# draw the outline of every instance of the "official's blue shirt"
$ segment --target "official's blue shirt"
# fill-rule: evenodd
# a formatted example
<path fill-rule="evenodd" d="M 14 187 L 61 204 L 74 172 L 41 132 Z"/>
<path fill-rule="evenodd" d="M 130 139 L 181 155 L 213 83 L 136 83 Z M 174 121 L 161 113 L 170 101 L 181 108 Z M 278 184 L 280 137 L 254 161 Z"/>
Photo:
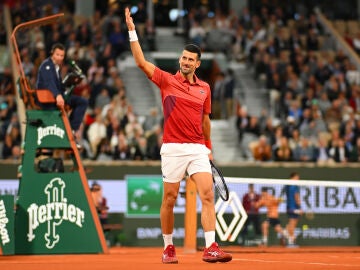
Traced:
<path fill-rule="evenodd" d="M 287 206 L 287 210 L 291 210 L 300 209 L 300 205 L 297 204 L 295 200 L 295 194 L 300 192 L 299 186 L 292 185 L 288 185 L 287 187 L 286 185 Z"/>
<path fill-rule="evenodd" d="M 62 87 L 60 75 L 57 72 L 54 64 L 50 57 L 46 58 L 41 64 L 39 68 L 38 74 L 37 76 L 36 89 L 46 89 L 50 90 L 53 94 L 56 99 L 56 95 L 62 94 Z"/>

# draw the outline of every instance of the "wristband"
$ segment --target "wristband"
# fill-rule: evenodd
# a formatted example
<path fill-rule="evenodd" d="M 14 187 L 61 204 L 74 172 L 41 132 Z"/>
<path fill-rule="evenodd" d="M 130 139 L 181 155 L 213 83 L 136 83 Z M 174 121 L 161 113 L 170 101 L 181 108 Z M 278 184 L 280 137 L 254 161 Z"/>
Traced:
<path fill-rule="evenodd" d="M 129 41 L 132 42 L 138 41 L 138 37 L 136 31 L 137 30 L 130 30 L 132 31 L 128 31 L 129 35 Z"/>
<path fill-rule="evenodd" d="M 212 150 L 212 145 L 211 140 L 205 140 L 205 145 L 208 149 Z"/>

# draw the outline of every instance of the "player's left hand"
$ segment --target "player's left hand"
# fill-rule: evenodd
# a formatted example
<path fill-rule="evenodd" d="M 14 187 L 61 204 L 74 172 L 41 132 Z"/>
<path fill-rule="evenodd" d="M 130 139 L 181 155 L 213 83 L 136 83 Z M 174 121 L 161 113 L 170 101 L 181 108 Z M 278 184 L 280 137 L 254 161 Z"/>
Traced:
<path fill-rule="evenodd" d="M 133 21 L 133 18 L 131 17 L 131 13 L 128 7 L 126 7 L 125 10 L 125 18 L 126 24 L 127 26 L 129 31 L 135 30 L 135 25 Z"/>

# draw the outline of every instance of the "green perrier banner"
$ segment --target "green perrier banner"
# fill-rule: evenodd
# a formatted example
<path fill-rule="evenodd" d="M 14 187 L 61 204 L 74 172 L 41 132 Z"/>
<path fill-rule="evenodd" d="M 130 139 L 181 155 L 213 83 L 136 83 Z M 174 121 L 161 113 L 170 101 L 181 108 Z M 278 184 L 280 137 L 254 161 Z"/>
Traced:
<path fill-rule="evenodd" d="M 162 200 L 163 190 L 162 179 L 161 175 L 126 175 L 127 187 L 127 217 L 159 217 L 160 212 L 160 208 Z"/>
<path fill-rule="evenodd" d="M 26 114 L 28 123 L 26 128 L 24 154 L 22 161 L 22 176 L 19 187 L 18 198 L 16 202 L 15 225 L 16 236 L 15 243 L 15 254 L 53 254 L 76 253 L 100 253 L 104 249 L 101 241 L 103 237 L 102 231 L 98 232 L 96 224 L 100 225 L 97 214 L 89 208 L 91 196 L 87 196 L 86 190 L 90 194 L 87 186 L 83 184 L 82 178 L 87 181 L 82 168 L 81 160 L 77 159 L 74 151 L 73 167 L 80 169 L 68 170 L 61 172 L 53 171 L 45 172 L 38 169 L 39 163 L 36 157 L 38 152 L 44 149 L 70 149 L 70 141 L 64 125 L 69 123 L 66 117 L 64 122 L 58 111 L 27 110 Z"/>

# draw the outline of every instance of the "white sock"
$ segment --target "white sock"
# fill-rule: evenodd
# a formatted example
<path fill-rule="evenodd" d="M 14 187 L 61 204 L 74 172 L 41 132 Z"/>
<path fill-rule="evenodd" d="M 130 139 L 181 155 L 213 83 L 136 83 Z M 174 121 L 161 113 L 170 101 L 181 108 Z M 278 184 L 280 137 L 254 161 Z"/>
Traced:
<path fill-rule="evenodd" d="M 164 244 L 164 248 L 165 250 L 168 245 L 173 245 L 173 235 L 171 234 L 163 234 Z"/>
<path fill-rule="evenodd" d="M 206 248 L 210 247 L 215 241 L 215 231 L 209 231 L 204 233 L 205 241 Z"/>
<path fill-rule="evenodd" d="M 263 237 L 263 243 L 266 244 L 267 244 L 268 240 L 268 238 L 267 237 Z"/>
<path fill-rule="evenodd" d="M 289 236 L 288 242 L 290 245 L 294 244 L 295 240 L 294 242 L 294 237 L 293 236 Z"/>

